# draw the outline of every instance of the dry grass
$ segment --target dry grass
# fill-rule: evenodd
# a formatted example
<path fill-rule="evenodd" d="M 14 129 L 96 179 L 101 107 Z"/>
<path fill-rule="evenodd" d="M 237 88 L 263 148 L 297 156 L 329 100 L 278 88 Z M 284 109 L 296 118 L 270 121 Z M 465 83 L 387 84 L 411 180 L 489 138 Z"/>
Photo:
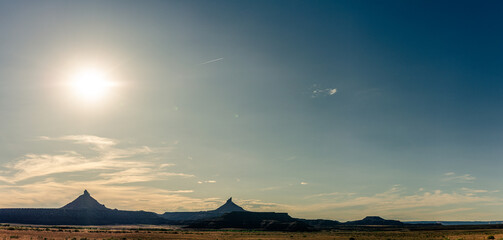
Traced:
<path fill-rule="evenodd" d="M 141 227 L 126 226 L 102 227 L 56 227 L 13 225 L 2 225 L 0 228 L 0 240 L 13 240 L 17 239 L 21 240 L 68 239 L 82 240 L 97 239 L 182 239 L 192 240 L 207 239 L 229 240 L 233 239 L 256 240 L 306 239 L 323 240 L 347 240 L 351 239 L 360 240 L 402 239 L 406 240 L 413 239 L 444 239 L 456 240 L 460 239 L 467 240 L 480 240 L 487 239 L 492 236 L 497 240 L 503 240 L 503 230 L 472 230 L 430 231 L 390 231 L 374 232 L 352 231 L 342 231 L 303 233 L 273 232 L 247 231 L 192 231 L 182 230 L 166 226 L 162 227 L 151 227 L 147 226 Z"/>

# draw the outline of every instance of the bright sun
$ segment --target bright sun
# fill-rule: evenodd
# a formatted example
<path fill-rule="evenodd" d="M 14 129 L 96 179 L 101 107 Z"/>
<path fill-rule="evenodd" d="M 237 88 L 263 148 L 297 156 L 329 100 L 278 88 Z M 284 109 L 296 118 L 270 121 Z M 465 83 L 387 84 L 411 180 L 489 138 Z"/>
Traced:
<path fill-rule="evenodd" d="M 71 86 L 76 94 L 81 98 L 86 101 L 96 101 L 101 99 L 106 96 L 110 89 L 114 84 L 109 78 L 106 72 L 99 69 L 93 68 L 87 68 L 75 72 L 71 78 Z"/>

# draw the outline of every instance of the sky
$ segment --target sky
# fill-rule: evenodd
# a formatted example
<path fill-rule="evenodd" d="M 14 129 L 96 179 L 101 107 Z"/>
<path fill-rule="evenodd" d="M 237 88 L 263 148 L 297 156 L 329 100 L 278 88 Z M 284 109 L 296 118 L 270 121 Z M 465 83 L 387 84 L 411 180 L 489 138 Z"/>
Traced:
<path fill-rule="evenodd" d="M 402 220 L 503 220 L 502 144 L 503 140 L 503 3 L 499 1 L 300 1 L 292 0 L 260 1 L 22 1 L 0 1 L 0 197 L 0 208 L 61 207 L 87 190 L 106 207 L 128 210 L 167 211 L 197 211 L 214 209 L 230 197 L 247 210 L 287 212 L 293 217 L 334 219 L 340 221 L 355 220 L 370 215 Z"/>

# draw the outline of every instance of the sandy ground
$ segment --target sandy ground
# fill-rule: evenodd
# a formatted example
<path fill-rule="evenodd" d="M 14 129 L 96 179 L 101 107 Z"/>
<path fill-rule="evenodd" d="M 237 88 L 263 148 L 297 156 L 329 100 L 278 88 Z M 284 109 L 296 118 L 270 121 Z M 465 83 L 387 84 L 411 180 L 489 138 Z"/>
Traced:
<path fill-rule="evenodd" d="M 0 240 L 23 239 L 21 240 L 34 239 L 41 240 L 48 239 L 73 239 L 77 240 L 92 239 L 168 239 L 206 240 L 208 239 L 229 240 L 234 239 L 253 240 L 307 239 L 323 240 L 356 239 L 354 240 L 399 239 L 425 239 L 476 240 L 490 239 L 503 240 L 503 230 L 470 230 L 436 231 L 407 231 L 365 232 L 329 231 L 306 233 L 272 232 L 250 231 L 196 231 L 182 230 L 175 227 L 165 226 L 158 226 L 154 227 L 150 226 L 116 226 L 82 227 L 71 226 L 61 227 L 14 225 L 0 226 Z"/>

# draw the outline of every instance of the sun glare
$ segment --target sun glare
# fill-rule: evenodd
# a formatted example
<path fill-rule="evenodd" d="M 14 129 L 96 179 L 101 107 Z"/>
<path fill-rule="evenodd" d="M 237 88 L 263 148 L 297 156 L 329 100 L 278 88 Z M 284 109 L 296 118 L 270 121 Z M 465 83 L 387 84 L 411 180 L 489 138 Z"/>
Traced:
<path fill-rule="evenodd" d="M 71 85 L 76 95 L 86 101 L 96 101 L 106 96 L 110 89 L 114 84 L 109 78 L 106 72 L 99 69 L 90 68 L 88 69 L 83 69 L 78 71 L 72 76 L 71 81 Z"/>

